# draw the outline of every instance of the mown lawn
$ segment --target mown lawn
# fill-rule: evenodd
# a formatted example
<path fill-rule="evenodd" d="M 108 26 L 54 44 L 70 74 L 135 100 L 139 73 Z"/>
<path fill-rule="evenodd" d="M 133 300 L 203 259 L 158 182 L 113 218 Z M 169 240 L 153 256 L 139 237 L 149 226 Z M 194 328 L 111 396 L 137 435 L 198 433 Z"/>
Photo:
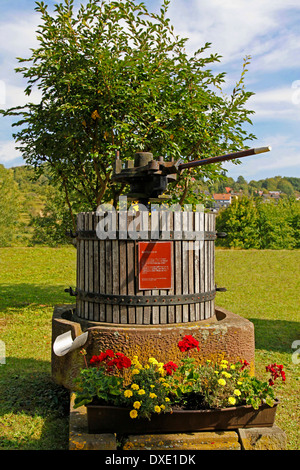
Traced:
<path fill-rule="evenodd" d="M 68 392 L 53 383 L 51 377 L 51 322 L 54 304 L 70 303 L 70 295 L 64 292 L 65 287 L 75 286 L 76 254 L 74 247 L 52 248 L 45 247 L 25 248 L 0 248 L 0 339 L 5 346 L 6 364 L 0 364 L 0 449 L 45 450 L 62 450 L 68 448 Z M 287 375 L 286 384 L 279 384 L 278 393 L 280 404 L 275 423 L 285 431 L 288 439 L 288 449 L 295 450 L 300 448 L 299 430 L 300 420 L 299 390 L 300 372 L 300 356 L 292 346 L 294 341 L 300 341 L 299 288 L 300 251 L 252 251 L 216 250 L 216 283 L 229 289 L 224 293 L 218 293 L 217 304 L 252 321 L 255 325 L 256 345 L 256 373 L 263 378 L 265 364 L 274 363 L 283 364 Z"/>

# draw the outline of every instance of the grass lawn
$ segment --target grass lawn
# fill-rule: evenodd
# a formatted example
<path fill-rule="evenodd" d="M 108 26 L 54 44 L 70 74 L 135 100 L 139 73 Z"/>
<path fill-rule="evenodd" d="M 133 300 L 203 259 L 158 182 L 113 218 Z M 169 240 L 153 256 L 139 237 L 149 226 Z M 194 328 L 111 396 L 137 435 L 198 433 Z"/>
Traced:
<path fill-rule="evenodd" d="M 6 350 L 6 364 L 0 364 L 0 449 L 43 450 L 62 450 L 68 448 L 68 392 L 53 383 L 51 377 L 51 322 L 54 304 L 70 303 L 70 295 L 64 292 L 65 287 L 75 286 L 76 252 L 73 247 L 54 248 L 42 247 L 28 248 L 0 248 L 0 339 Z M 300 341 L 299 288 L 300 251 L 252 251 L 216 250 L 216 284 L 228 288 L 227 292 L 217 294 L 217 304 L 252 321 L 255 325 L 256 347 L 256 374 L 264 378 L 264 367 L 271 363 L 283 364 L 287 377 L 286 383 L 278 385 L 278 395 L 280 402 L 277 413 L 276 424 L 286 432 L 289 450 L 300 449 L 299 427 L 300 423 L 299 389 L 300 373 L 300 356 L 292 346 L 294 341 Z"/>

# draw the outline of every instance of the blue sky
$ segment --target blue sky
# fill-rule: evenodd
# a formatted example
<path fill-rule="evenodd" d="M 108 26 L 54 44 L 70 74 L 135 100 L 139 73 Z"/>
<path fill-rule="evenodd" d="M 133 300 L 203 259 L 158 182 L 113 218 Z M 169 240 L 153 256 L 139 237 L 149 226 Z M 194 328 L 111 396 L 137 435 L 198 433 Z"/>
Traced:
<path fill-rule="evenodd" d="M 252 56 L 246 77 L 246 88 L 256 94 L 248 102 L 247 108 L 255 111 L 251 132 L 257 136 L 257 141 L 251 144 L 257 147 L 269 145 L 273 148 L 269 153 L 243 159 L 241 165 L 235 165 L 230 162 L 223 166 L 229 170 L 227 174 L 235 179 L 242 174 L 248 181 L 271 177 L 278 175 L 300 177 L 300 16 L 300 0 L 171 0 L 169 16 L 177 34 L 189 38 L 187 50 L 192 53 L 207 42 L 212 43 L 211 52 L 216 52 L 222 56 L 221 62 L 215 70 L 227 72 L 224 91 L 229 94 L 235 83 L 239 79 L 244 56 Z M 27 84 L 20 74 L 15 74 L 14 69 L 18 64 L 16 57 L 30 57 L 30 48 L 38 46 L 34 33 L 40 21 L 39 15 L 34 11 L 35 0 L 0 0 L 0 107 L 5 108 L 26 103 L 27 99 L 23 92 Z M 12 136 L 11 119 L 0 117 L 0 162 L 7 168 L 25 163 L 17 152 Z M 153 11 L 160 7 L 160 0 L 145 0 L 146 5 Z M 29 99 L 38 101 L 39 96 L 36 92 Z M 51 0 L 44 0 L 45 4 L 52 5 L 58 2 Z M 75 0 L 75 4 L 85 3 L 85 0 L 79 1 Z"/>

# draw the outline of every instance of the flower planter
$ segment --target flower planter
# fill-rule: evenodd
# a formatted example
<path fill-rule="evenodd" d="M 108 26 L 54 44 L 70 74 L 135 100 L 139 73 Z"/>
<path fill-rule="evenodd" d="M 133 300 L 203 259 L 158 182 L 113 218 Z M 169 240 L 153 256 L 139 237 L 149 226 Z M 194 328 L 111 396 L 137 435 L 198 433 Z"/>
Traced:
<path fill-rule="evenodd" d="M 177 433 L 203 431 L 225 430 L 254 427 L 270 427 L 274 424 L 277 402 L 271 407 L 265 404 L 256 410 L 250 405 L 208 410 L 175 410 L 171 413 L 159 414 L 154 414 L 151 420 L 143 419 L 132 419 L 129 415 L 129 409 L 111 406 L 87 405 L 88 429 L 89 433 L 109 433 L 132 434 L 157 433 Z"/>

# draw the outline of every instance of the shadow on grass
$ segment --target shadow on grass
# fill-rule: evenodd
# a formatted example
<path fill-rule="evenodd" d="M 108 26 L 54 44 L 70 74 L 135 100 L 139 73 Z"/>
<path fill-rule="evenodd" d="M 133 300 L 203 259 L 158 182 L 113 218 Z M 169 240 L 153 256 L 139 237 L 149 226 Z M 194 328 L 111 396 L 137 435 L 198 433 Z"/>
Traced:
<path fill-rule="evenodd" d="M 253 318 L 248 319 L 254 324 L 255 334 L 255 349 L 262 349 L 277 352 L 286 352 L 290 353 L 294 350 L 291 349 L 293 341 L 300 339 L 300 323 L 286 320 L 269 320 Z"/>
<path fill-rule="evenodd" d="M 0 285 L 0 309 L 2 310 L 6 308 L 23 308 L 28 305 L 32 304 L 36 304 L 45 306 L 49 306 L 62 303 L 72 303 L 75 297 L 71 297 L 70 294 L 65 292 L 65 289 L 69 287 L 69 285 L 60 285 L 56 286 L 31 284 L 21 283 L 23 284 L 7 285 Z"/>
<path fill-rule="evenodd" d="M 9 357 L 6 364 L 0 366 L 0 449 L 7 450 L 64 450 L 68 448 L 69 402 L 69 391 L 62 387 L 55 384 L 49 372 L 42 370 L 50 365 L 44 361 L 39 361 L 32 359 L 22 359 Z M 36 421 L 39 426 L 42 418 L 42 431 L 37 439 L 34 430 L 29 431 Z M 28 416 L 32 418 L 29 429 L 25 429 Z"/>

